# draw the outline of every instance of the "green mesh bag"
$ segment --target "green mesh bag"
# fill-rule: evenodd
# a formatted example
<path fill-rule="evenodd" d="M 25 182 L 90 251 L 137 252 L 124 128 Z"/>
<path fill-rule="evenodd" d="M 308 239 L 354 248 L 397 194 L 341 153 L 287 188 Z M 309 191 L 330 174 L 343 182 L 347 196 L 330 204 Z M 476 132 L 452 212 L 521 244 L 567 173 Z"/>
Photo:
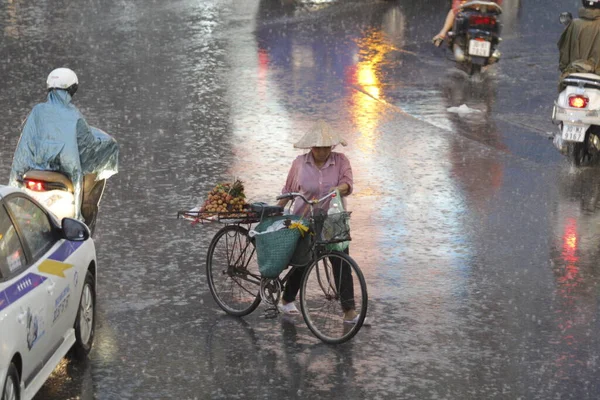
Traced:
<path fill-rule="evenodd" d="M 254 237 L 258 263 L 260 272 L 263 277 L 272 278 L 278 277 L 281 272 L 288 266 L 301 236 L 299 229 L 290 229 L 286 228 L 271 232 L 265 232 L 270 226 L 279 221 L 286 220 L 297 221 L 302 218 L 292 215 L 286 215 L 266 218 L 253 229 L 258 233 Z"/>

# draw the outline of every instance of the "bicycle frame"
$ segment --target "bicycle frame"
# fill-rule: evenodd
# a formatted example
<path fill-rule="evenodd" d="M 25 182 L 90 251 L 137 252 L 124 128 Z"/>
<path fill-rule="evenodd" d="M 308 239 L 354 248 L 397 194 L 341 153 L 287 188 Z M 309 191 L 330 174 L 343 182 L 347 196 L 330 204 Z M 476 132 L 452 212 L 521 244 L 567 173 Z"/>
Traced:
<path fill-rule="evenodd" d="M 259 277 L 261 280 L 261 288 L 264 288 L 264 281 L 269 282 L 276 281 L 276 287 L 281 288 L 285 285 L 289 278 L 297 269 L 306 267 L 317 261 L 320 256 L 329 252 L 323 244 L 315 239 L 311 241 L 309 249 L 310 254 L 310 260 L 306 265 L 300 266 L 290 266 L 290 270 L 285 274 L 283 278 L 278 278 L 280 277 L 270 279 Z M 295 198 L 299 197 L 307 204 L 309 205 L 310 211 L 310 218 L 309 220 L 310 232 L 315 232 L 314 219 L 314 206 L 336 196 L 338 192 L 334 191 L 326 195 L 319 199 L 309 200 L 300 193 L 294 192 L 281 195 L 277 197 L 277 200 L 287 199 L 291 199 L 292 201 L 291 207 Z M 323 283 L 320 272 L 317 270 L 319 284 L 324 292 L 326 291 L 326 286 L 328 286 L 332 289 L 335 290 L 334 282 L 332 283 L 333 278 L 328 271 L 326 277 L 328 284 Z M 280 293 L 277 293 L 276 298 L 267 299 L 263 290 L 261 290 L 261 296 L 265 302 L 274 305 L 279 299 Z"/>
<path fill-rule="evenodd" d="M 322 255 L 329 252 L 324 245 L 312 239 L 309 251 L 311 253 L 309 262 L 301 266 L 296 266 L 290 265 L 288 270 L 283 277 L 271 278 L 264 278 L 258 273 L 253 273 L 248 270 L 248 266 L 255 251 L 252 241 L 248 241 L 241 250 L 234 261 L 228 253 L 228 267 L 227 274 L 231 276 L 236 276 L 241 280 L 259 286 L 263 289 L 260 293 L 262 300 L 271 305 L 275 305 L 281 295 L 280 290 L 283 288 L 290 277 L 297 269 L 304 268 L 313 263 Z M 323 291 L 327 293 L 327 287 L 335 291 L 336 290 L 334 277 L 330 275 L 330 271 L 326 269 L 326 276 L 322 277 L 320 271 L 317 270 L 318 280 L 320 286 Z M 277 292 L 271 292 L 275 297 L 270 298 L 265 293 L 264 288 L 266 287 Z M 240 282 L 235 281 L 240 288 L 250 294 L 254 294 L 245 287 Z M 234 248 L 237 243 L 233 243 Z"/>

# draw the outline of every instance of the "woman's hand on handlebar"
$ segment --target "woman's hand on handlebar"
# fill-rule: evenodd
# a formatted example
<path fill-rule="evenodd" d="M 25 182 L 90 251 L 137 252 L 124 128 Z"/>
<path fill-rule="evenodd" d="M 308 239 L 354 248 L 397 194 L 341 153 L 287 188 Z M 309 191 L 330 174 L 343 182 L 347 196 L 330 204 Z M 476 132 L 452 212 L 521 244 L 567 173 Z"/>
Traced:
<path fill-rule="evenodd" d="M 279 200 L 277 203 L 278 206 L 285 208 L 289 201 L 289 198 L 281 198 L 283 199 L 279 199 Z M 279 196 L 277 197 L 279 198 Z"/>
<path fill-rule="evenodd" d="M 334 187 L 333 187 L 329 190 L 333 191 L 338 190 L 341 196 L 345 196 L 349 194 L 350 190 L 350 186 L 346 183 L 343 183 L 338 186 Z"/>
<path fill-rule="evenodd" d="M 284 208 L 288 204 L 289 200 L 293 199 L 294 197 L 295 196 L 291 193 L 285 193 L 276 197 L 276 200 L 278 200 L 277 205 Z"/>
<path fill-rule="evenodd" d="M 293 199 L 294 195 L 293 193 L 283 193 L 285 194 L 278 195 L 276 198 L 276 200 L 286 200 Z"/>

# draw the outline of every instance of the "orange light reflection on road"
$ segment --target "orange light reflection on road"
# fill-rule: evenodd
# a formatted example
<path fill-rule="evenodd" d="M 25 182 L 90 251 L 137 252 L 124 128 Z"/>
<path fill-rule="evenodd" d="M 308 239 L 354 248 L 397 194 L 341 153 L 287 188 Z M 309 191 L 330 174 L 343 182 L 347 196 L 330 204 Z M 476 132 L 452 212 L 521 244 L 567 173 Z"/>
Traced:
<path fill-rule="evenodd" d="M 267 94 L 267 76 L 269 65 L 269 56 L 266 50 L 262 49 L 259 49 L 258 54 L 258 60 L 257 87 L 259 94 L 260 100 L 265 101 Z"/>
<path fill-rule="evenodd" d="M 377 86 L 379 83 L 377 76 L 374 69 L 377 67 L 370 62 L 365 62 L 357 64 L 357 83 L 370 95 L 376 99 L 379 99 L 380 90 Z"/>
<path fill-rule="evenodd" d="M 379 68 L 386 54 L 394 48 L 384 38 L 381 31 L 371 33 L 364 38 L 358 41 L 359 53 L 363 59 L 347 71 L 347 79 L 354 88 L 350 100 L 350 106 L 351 120 L 360 133 L 356 144 L 362 152 L 368 153 L 372 152 L 379 136 L 377 130 L 380 115 L 386 106 L 385 102 L 381 97 L 381 82 L 379 78 Z"/>
<path fill-rule="evenodd" d="M 570 250 L 575 250 L 577 246 L 577 238 L 575 234 L 576 233 L 571 233 L 565 237 L 565 243 L 566 247 Z"/>
<path fill-rule="evenodd" d="M 557 370 L 556 374 L 558 378 L 563 379 L 568 376 L 568 371 L 571 365 L 578 360 L 575 354 L 575 350 L 571 351 L 566 349 L 569 347 L 577 346 L 578 341 L 576 337 L 572 334 L 571 330 L 576 329 L 574 322 L 574 316 L 578 311 L 576 291 L 582 281 L 578 264 L 580 259 L 577 255 L 578 245 L 577 221 L 573 218 L 566 219 L 562 240 L 562 249 L 561 256 L 565 263 L 564 267 L 557 269 L 557 292 L 562 301 L 560 306 L 556 311 L 558 317 L 557 324 L 562 333 L 561 338 L 561 343 L 567 346 L 563 352 L 555 362 Z"/>
<path fill-rule="evenodd" d="M 578 258 L 576 254 L 578 241 L 577 236 L 577 225 L 575 219 L 568 219 L 562 239 L 563 241 L 562 258 L 567 262 L 567 268 L 578 262 Z"/>

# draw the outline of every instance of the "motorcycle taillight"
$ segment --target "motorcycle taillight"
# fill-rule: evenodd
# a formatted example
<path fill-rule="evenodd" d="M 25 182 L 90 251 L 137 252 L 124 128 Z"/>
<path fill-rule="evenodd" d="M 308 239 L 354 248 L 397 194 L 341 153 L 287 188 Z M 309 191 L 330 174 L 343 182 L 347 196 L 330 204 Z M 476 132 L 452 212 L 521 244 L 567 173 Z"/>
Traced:
<path fill-rule="evenodd" d="M 481 25 L 492 26 L 496 25 L 496 18 L 492 16 L 471 15 L 469 19 L 469 24 L 472 25 Z"/>
<path fill-rule="evenodd" d="M 30 179 L 25 179 L 24 182 L 26 188 L 31 190 L 34 191 L 44 191 L 46 190 L 44 182 Z"/>
<path fill-rule="evenodd" d="M 575 108 L 585 108 L 587 107 L 589 102 L 589 98 L 585 96 L 581 95 L 573 95 L 568 98 L 569 104 L 570 107 Z"/>

